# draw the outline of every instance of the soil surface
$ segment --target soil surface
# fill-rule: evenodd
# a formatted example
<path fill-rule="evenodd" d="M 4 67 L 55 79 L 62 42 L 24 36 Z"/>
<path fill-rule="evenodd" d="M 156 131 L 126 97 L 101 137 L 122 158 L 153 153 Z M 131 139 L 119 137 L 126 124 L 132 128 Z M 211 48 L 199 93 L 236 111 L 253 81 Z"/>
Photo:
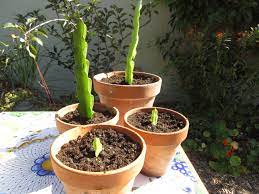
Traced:
<path fill-rule="evenodd" d="M 95 129 L 90 132 L 86 134 L 83 137 L 79 136 L 76 140 L 72 140 L 68 143 L 63 145 L 61 149 L 57 155 L 57 158 L 66 165 L 79 170 L 97 172 L 114 170 L 125 166 L 131 163 L 138 158 L 141 152 L 141 145 L 133 140 L 125 134 L 119 133 L 112 129 Z M 95 137 L 100 138 L 103 148 L 98 157 L 95 157 L 95 153 L 93 148 L 92 143 Z"/>
<path fill-rule="evenodd" d="M 242 175 L 238 177 L 233 176 L 228 174 L 222 174 L 214 171 L 209 168 L 208 162 L 202 157 L 197 153 L 193 152 L 192 152 L 187 153 L 187 154 L 194 167 L 201 179 L 207 189 L 209 193 L 214 194 L 259 194 L 259 174 L 257 173 L 251 173 L 246 175 Z"/>
<path fill-rule="evenodd" d="M 144 74 L 134 74 L 133 77 L 133 81 L 132 85 L 141 85 L 154 83 L 158 81 L 158 79 L 156 77 Z M 128 85 L 125 81 L 125 75 L 123 74 L 117 74 L 119 75 L 115 75 L 108 78 L 103 78 L 101 81 L 111 84 L 124 85 Z"/>
<path fill-rule="evenodd" d="M 88 120 L 85 118 L 80 117 L 78 110 L 77 110 L 68 113 L 62 117 L 58 117 L 61 118 L 59 119 L 67 123 L 79 125 L 96 124 L 102 123 L 107 121 L 113 118 L 115 115 L 108 111 L 103 112 L 99 112 L 95 111 L 94 113 L 94 117 L 92 119 Z"/>
<path fill-rule="evenodd" d="M 143 112 L 138 112 L 129 116 L 128 121 L 129 123 L 138 128 L 141 129 L 148 131 L 162 133 L 174 132 L 184 128 L 185 125 L 183 121 L 175 118 L 174 116 L 168 113 L 158 113 L 158 121 L 156 126 L 152 125 L 151 120 L 150 122 L 151 113 Z"/>

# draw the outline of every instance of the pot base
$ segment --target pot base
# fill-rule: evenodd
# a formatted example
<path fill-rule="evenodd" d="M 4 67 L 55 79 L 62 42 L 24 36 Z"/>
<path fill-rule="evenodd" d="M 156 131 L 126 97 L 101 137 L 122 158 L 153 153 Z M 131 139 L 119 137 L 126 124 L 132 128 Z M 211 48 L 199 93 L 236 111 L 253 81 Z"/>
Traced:
<path fill-rule="evenodd" d="M 68 185 L 63 183 L 66 194 L 127 194 L 131 193 L 131 189 L 132 189 L 135 178 L 128 183 L 128 184 L 123 187 L 113 187 L 109 189 L 91 190 L 81 190 L 72 186 Z"/>
<path fill-rule="evenodd" d="M 142 169 L 141 173 L 146 174 L 144 175 L 155 177 L 159 177 L 165 174 L 170 164 L 171 159 L 175 156 L 176 151 L 175 146 L 155 146 L 147 145 L 147 150 L 145 159 L 144 166 Z"/>

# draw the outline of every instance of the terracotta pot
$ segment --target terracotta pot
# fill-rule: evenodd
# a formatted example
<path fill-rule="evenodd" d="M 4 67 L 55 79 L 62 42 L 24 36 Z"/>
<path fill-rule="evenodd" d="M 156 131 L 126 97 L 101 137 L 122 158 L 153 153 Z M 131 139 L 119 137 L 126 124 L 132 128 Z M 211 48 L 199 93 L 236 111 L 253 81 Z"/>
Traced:
<path fill-rule="evenodd" d="M 176 152 L 176 148 L 186 139 L 188 132 L 189 126 L 189 122 L 187 118 L 181 114 L 175 111 L 169 109 L 157 107 L 158 112 L 166 112 L 171 114 L 175 116 L 175 117 L 184 121 L 185 127 L 179 131 L 167 133 L 159 133 L 146 131 L 135 127 L 128 122 L 128 117 L 133 114 L 137 112 L 149 112 L 151 116 L 152 108 L 146 108 L 140 107 L 142 108 L 136 108 L 129 111 L 125 114 L 124 118 L 125 126 L 132 129 L 141 135 L 144 139 L 147 145 L 147 151 L 144 166 L 141 173 L 151 176 L 162 176 L 166 172 L 168 167 L 171 160 L 174 156 Z"/>
<path fill-rule="evenodd" d="M 84 127 L 89 125 L 79 125 L 67 123 L 61 120 L 60 117 L 62 117 L 69 112 L 75 111 L 77 109 L 78 105 L 78 103 L 76 104 L 68 105 L 68 106 L 61 108 L 63 109 L 58 110 L 55 116 L 56 124 L 56 126 L 59 132 L 62 133 L 70 129 L 77 127 L 83 126 Z M 107 124 L 116 125 L 119 119 L 119 113 L 118 109 L 114 107 L 110 107 L 103 104 L 97 103 L 95 103 L 94 106 L 94 110 L 101 112 L 104 111 L 109 111 L 115 115 L 112 119 L 100 124 Z"/>
<path fill-rule="evenodd" d="M 106 74 L 102 73 L 94 76 L 93 80 L 94 88 L 100 99 L 100 102 L 109 106 L 117 107 L 120 113 L 120 118 L 118 124 L 123 124 L 123 118 L 125 113 L 130 110 L 137 107 L 152 107 L 154 102 L 155 98 L 160 92 L 162 81 L 160 77 L 152 74 L 141 72 L 134 72 L 134 74 L 141 74 L 153 76 L 157 78 L 157 82 L 149 84 L 141 85 L 119 85 L 106 83 L 101 81 L 104 78 L 110 77 L 117 74 L 124 74 L 124 71 L 115 71 Z"/>
<path fill-rule="evenodd" d="M 65 132 L 58 137 L 53 143 L 51 147 L 51 160 L 53 169 L 58 178 L 60 179 L 64 186 L 66 193 L 75 194 L 81 194 L 85 193 L 90 194 L 123 194 L 130 193 L 133 185 L 134 180 L 141 170 L 143 166 L 145 157 L 146 149 L 146 145 L 142 137 L 135 132 L 125 127 L 114 125 L 91 125 L 84 127 L 80 127 L 74 128 Z M 55 157 L 61 148 L 61 146 L 73 139 L 75 139 L 80 135 L 82 136 L 86 133 L 96 128 L 103 129 L 111 128 L 119 132 L 126 134 L 141 145 L 142 149 L 140 156 L 133 162 L 126 166 L 115 170 L 103 172 L 90 172 L 78 170 L 69 167 L 65 165 Z"/>

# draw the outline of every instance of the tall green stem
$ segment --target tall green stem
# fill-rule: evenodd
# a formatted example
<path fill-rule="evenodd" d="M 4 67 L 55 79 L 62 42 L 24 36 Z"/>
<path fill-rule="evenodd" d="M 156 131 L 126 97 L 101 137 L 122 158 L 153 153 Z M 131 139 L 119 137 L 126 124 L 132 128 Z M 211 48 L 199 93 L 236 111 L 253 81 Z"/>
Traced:
<path fill-rule="evenodd" d="M 125 74 L 125 81 L 130 85 L 131 85 L 133 81 L 133 77 L 134 65 L 135 65 L 134 60 L 136 56 L 137 52 L 137 47 L 139 39 L 139 37 L 138 32 L 139 34 L 140 21 L 139 23 L 141 9 L 142 7 L 142 0 L 137 0 L 137 3 L 135 8 L 135 12 L 133 20 L 133 29 L 132 33 L 131 42 L 129 48 L 127 59 L 126 69 Z"/>
<path fill-rule="evenodd" d="M 89 62 L 86 58 L 87 54 L 88 45 L 86 41 L 85 42 L 87 32 L 87 28 L 82 19 L 78 19 L 77 23 L 76 28 L 73 34 L 73 41 L 74 53 L 75 63 L 74 70 L 76 81 L 77 92 L 77 96 L 79 101 L 79 105 L 78 109 L 81 117 L 83 117 L 89 119 L 93 118 L 93 113 L 94 97 L 91 93 L 92 87 L 92 81 L 88 76 L 90 63 Z"/>

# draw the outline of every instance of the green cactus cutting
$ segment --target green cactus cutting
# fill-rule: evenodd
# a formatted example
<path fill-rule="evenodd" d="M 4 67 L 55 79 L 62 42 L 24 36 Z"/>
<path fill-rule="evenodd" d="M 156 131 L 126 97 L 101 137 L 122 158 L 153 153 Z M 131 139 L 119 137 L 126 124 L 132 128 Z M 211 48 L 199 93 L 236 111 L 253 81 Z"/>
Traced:
<path fill-rule="evenodd" d="M 77 95 L 79 102 L 78 110 L 80 114 L 81 117 L 88 119 L 92 119 L 94 114 L 93 109 L 94 101 L 94 97 L 91 93 L 92 87 L 92 81 L 88 76 L 89 68 L 90 64 L 88 60 L 86 59 L 88 46 L 87 42 L 85 41 L 87 33 L 87 28 L 82 19 L 78 19 L 75 30 L 73 33 L 73 43 L 74 53 L 75 63 L 74 70 L 76 81 Z"/>
<path fill-rule="evenodd" d="M 137 3 L 135 8 L 135 12 L 133 20 L 133 29 L 132 34 L 131 41 L 128 52 L 126 65 L 125 78 L 125 82 L 131 85 L 133 81 L 133 77 L 134 65 L 135 65 L 134 60 L 136 56 L 137 52 L 137 47 L 139 39 L 139 34 L 138 36 L 139 31 L 140 23 L 139 21 L 141 13 L 142 4 L 142 0 L 137 0 Z"/>

